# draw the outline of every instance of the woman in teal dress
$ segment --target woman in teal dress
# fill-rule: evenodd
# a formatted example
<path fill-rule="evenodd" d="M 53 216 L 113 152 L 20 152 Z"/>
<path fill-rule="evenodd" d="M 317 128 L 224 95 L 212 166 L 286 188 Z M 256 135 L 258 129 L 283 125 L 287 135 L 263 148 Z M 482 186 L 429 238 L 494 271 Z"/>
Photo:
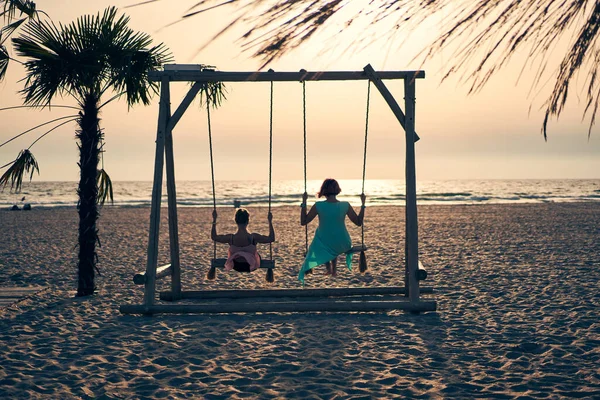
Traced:
<path fill-rule="evenodd" d="M 307 225 L 318 215 L 319 223 L 313 239 L 299 273 L 298 279 L 303 283 L 306 272 L 319 265 L 326 265 L 328 274 L 336 276 L 336 265 L 337 257 L 342 254 L 346 254 L 346 266 L 351 270 L 352 253 L 348 253 L 352 247 L 351 239 L 345 224 L 346 215 L 356 226 L 361 226 L 364 218 L 366 196 L 362 193 L 361 198 L 362 205 L 358 216 L 352 206 L 347 202 L 337 200 L 336 196 L 342 191 L 336 179 L 325 179 L 318 194 L 319 199 L 324 196 L 327 200 L 316 202 L 307 214 L 306 209 L 307 193 L 303 193 L 303 201 L 301 205 L 301 225 Z"/>

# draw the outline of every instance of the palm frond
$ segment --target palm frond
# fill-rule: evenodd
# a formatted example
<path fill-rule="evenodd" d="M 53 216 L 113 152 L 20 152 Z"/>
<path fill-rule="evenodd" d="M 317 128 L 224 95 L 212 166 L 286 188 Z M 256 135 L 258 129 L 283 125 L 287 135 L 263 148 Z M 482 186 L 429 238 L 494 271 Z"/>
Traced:
<path fill-rule="evenodd" d="M 134 31 L 128 27 L 129 17 L 123 15 L 117 19 L 116 14 L 116 9 L 108 9 L 99 24 L 102 28 L 100 39 L 97 44 L 105 55 L 107 68 L 107 80 L 104 87 L 113 89 L 117 93 L 124 93 L 129 106 L 140 103 L 148 105 L 153 94 L 158 93 L 158 85 L 154 83 L 148 84 L 147 73 L 172 60 L 172 55 L 163 43 L 152 47 L 152 38 L 144 33 Z"/>
<path fill-rule="evenodd" d="M 129 106 L 138 103 L 149 104 L 151 97 L 159 90 L 156 83 L 148 83 L 147 73 L 173 58 L 164 44 L 152 45 L 152 39 L 148 34 L 136 32 L 128 27 L 129 19 L 126 15 L 118 16 L 116 8 L 110 7 L 100 14 L 82 16 L 70 24 L 57 26 L 53 22 L 35 21 L 27 25 L 13 42 L 19 56 L 26 58 L 25 66 L 27 73 L 23 92 L 26 104 L 44 106 L 49 105 L 55 95 L 73 95 L 81 102 L 87 93 L 94 93 L 99 97 L 107 90 L 111 89 L 118 93 L 124 92 Z"/>
<path fill-rule="evenodd" d="M 118 92 L 123 91 L 129 106 L 139 103 L 146 105 L 150 104 L 151 97 L 158 93 L 158 83 L 150 82 L 147 78 L 148 72 L 156 69 L 165 63 L 171 61 L 170 55 L 162 43 L 147 50 L 128 50 L 120 57 L 114 59 L 112 71 L 113 81 L 112 89 Z"/>
<path fill-rule="evenodd" d="M 77 115 L 69 115 L 67 116 L 59 117 L 55 119 L 39 124 L 31 128 L 27 129 L 27 130 L 16 135 L 2 143 L 0 143 L 0 147 L 2 147 L 7 144 L 20 137 L 36 129 L 49 124 L 65 119 L 69 119 L 69 121 L 64 122 L 66 123 L 71 122 L 77 118 Z M 61 124 L 57 126 L 62 126 L 62 124 Z"/>
<path fill-rule="evenodd" d="M 383 39 L 391 40 L 398 37 L 407 37 L 426 20 L 439 18 L 443 21 L 442 33 L 418 55 L 418 59 L 424 63 L 442 51 L 452 55 L 453 61 L 445 66 L 444 79 L 456 75 L 469 86 L 468 93 L 474 93 L 482 89 L 497 72 L 507 65 L 515 54 L 524 54 L 528 57 L 523 66 L 537 68 L 538 73 L 532 83 L 532 89 L 541 86 L 547 79 L 554 80 L 553 88 L 545 103 L 545 115 L 542 130 L 545 137 L 549 117 L 559 117 L 567 101 L 570 87 L 580 72 L 584 72 L 585 101 L 584 118 L 591 113 L 590 134 L 600 103 L 600 1 L 586 0 L 371 0 L 354 11 L 343 13 L 357 3 L 350 0 L 286 0 L 275 2 L 268 0 L 200 0 L 180 18 L 184 19 L 215 8 L 232 5 L 238 8 L 220 34 L 235 25 L 249 24 L 250 28 L 241 36 L 243 48 L 263 61 L 263 66 L 296 48 L 327 27 L 338 24 L 341 32 L 352 26 L 366 27 L 350 40 L 350 47 Z M 566 40 L 571 44 L 558 65 L 554 64 L 551 55 L 557 44 Z M 330 41 L 329 50 L 339 46 L 340 40 Z M 382 35 L 382 26 L 386 33 Z"/>
<path fill-rule="evenodd" d="M 276 59 L 296 48 L 326 26 L 330 19 L 338 14 L 352 2 L 345 0 L 286 0 L 278 2 L 274 2 L 267 0 L 200 0 L 180 18 L 188 18 L 216 8 L 227 6 L 237 6 L 240 17 L 234 17 L 219 33 L 217 37 L 228 31 L 236 25 L 243 24 L 250 24 L 251 28 L 242 35 L 243 46 L 247 49 L 253 49 L 253 56 L 263 61 L 261 68 Z M 366 9 L 375 8 L 374 3 L 381 3 L 382 0 L 369 1 Z M 387 0 L 396 3 L 405 3 L 409 0 Z M 357 17 L 353 15 L 348 21 L 347 26 Z"/>
<path fill-rule="evenodd" d="M 13 110 L 13 109 L 30 108 L 35 108 L 34 106 L 22 105 L 18 106 L 0 107 L 0 111 Z M 62 105 L 52 105 L 52 108 L 65 108 L 79 110 L 80 108 L 74 106 Z"/>
<path fill-rule="evenodd" d="M 199 91 L 199 95 L 200 107 L 203 108 L 208 101 L 213 108 L 217 108 L 221 106 L 222 102 L 226 100 L 227 89 L 223 82 L 205 82 Z M 215 66 L 200 64 L 199 66 L 201 71 L 213 71 L 217 69 Z M 194 83 L 189 84 L 193 85 Z"/>
<path fill-rule="evenodd" d="M 53 127 L 41 135 L 34 141 L 33 141 L 29 147 L 30 148 L 32 147 L 39 141 L 53 131 L 71 122 L 78 121 L 79 117 L 74 117 L 70 119 L 69 119 L 58 124 Z"/>
<path fill-rule="evenodd" d="M 226 100 L 226 88 L 223 82 L 207 82 L 200 91 L 200 104 L 202 105 L 208 102 L 214 108 L 220 107 L 223 101 Z"/>
<path fill-rule="evenodd" d="M 108 199 L 112 204 L 114 203 L 113 192 L 113 187 L 111 179 L 105 170 L 103 168 L 98 171 L 97 178 L 98 194 L 97 203 L 102 206 Z"/>
<path fill-rule="evenodd" d="M 153 3 L 161 0 L 146 0 L 144 1 L 143 1 L 129 5 L 123 7 L 125 8 L 132 8 L 147 4 Z"/>
<path fill-rule="evenodd" d="M 39 166 L 32 153 L 27 149 L 21 151 L 15 160 L 5 173 L 0 176 L 0 190 L 4 190 L 10 181 L 11 191 L 14 190 L 18 194 L 22 188 L 23 178 L 26 173 L 30 173 L 29 179 L 31 180 L 35 171 L 39 172 Z"/>
<path fill-rule="evenodd" d="M 15 18 L 17 14 L 22 15 L 26 15 L 30 19 L 37 18 L 37 11 L 36 6 L 34 2 L 29 0 L 3 0 L 3 10 L 0 14 L 0 17 L 2 17 L 9 22 Z"/>
<path fill-rule="evenodd" d="M 54 96 L 75 91 L 85 90 L 85 82 L 81 81 L 77 70 L 84 69 L 78 59 L 74 57 L 69 38 L 64 35 L 52 22 L 34 21 L 23 28 L 19 37 L 11 39 L 18 55 L 26 59 L 25 64 L 26 73 L 25 82 L 25 87 L 21 92 L 25 97 L 24 104 L 42 107 L 49 105 Z"/>
<path fill-rule="evenodd" d="M 10 58 L 7 49 L 4 45 L 0 45 L 0 82 L 3 80 L 6 75 L 6 72 Z"/>
<path fill-rule="evenodd" d="M 17 29 L 27 21 L 37 19 L 38 16 L 35 4 L 31 1 L 15 0 L 3 0 L 3 10 L 0 15 L 4 20 L 6 25 L 0 28 L 0 83 L 4 80 L 10 59 L 5 43 Z M 19 17 L 17 18 L 16 16 L 18 11 Z"/>
<path fill-rule="evenodd" d="M 15 31 L 27 20 L 26 18 L 22 18 L 5 26 L 1 28 L 0 29 L 0 44 L 4 44 L 4 43 L 14 32 Z"/>

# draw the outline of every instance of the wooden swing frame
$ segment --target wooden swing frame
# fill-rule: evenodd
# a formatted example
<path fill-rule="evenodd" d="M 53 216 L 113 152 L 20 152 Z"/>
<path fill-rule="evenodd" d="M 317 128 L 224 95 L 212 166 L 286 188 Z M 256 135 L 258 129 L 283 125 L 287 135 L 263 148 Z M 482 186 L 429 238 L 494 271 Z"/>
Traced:
<path fill-rule="evenodd" d="M 415 131 L 415 80 L 425 78 L 425 71 L 386 71 L 376 72 L 369 64 L 361 71 L 237 72 L 202 70 L 200 65 L 173 64 L 164 66 L 164 71 L 149 71 L 149 81 L 160 82 L 160 96 L 154 172 L 146 269 L 145 273 L 136 275 L 134 281 L 145 286 L 144 303 L 139 305 L 120 305 L 120 312 L 125 314 L 194 313 L 282 312 L 356 312 L 402 310 L 414 312 L 435 311 L 437 306 L 436 301 L 420 299 L 420 293 L 432 293 L 432 288 L 419 288 L 420 265 L 418 257 L 418 231 L 416 189 L 415 143 L 419 138 Z M 405 287 L 341 288 L 309 289 L 280 289 L 245 291 L 181 291 L 181 276 L 172 131 L 204 84 L 209 82 L 277 82 L 328 81 L 349 81 L 370 80 L 379 91 L 405 131 L 406 145 L 406 231 Z M 163 168 L 166 172 L 170 250 L 170 264 L 158 268 L 159 227 L 163 177 Z M 229 298 L 229 302 L 196 304 L 156 304 L 156 280 L 167 276 L 171 276 L 171 290 L 160 294 L 161 300 L 198 299 L 208 300 Z M 194 82 L 175 112 L 171 113 L 170 82 Z M 403 79 L 404 85 L 406 115 L 402 110 L 384 83 L 382 79 Z M 235 299 L 253 297 L 253 302 L 236 302 Z M 299 296 L 319 299 L 311 302 L 300 301 Z M 277 301 L 279 297 L 287 301 Z M 271 301 L 257 301 L 263 299 Z"/>

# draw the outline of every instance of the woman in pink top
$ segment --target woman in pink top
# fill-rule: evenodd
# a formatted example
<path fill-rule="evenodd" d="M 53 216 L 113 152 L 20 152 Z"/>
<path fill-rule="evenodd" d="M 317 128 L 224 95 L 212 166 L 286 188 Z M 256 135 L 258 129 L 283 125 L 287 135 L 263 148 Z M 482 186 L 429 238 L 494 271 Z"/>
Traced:
<path fill-rule="evenodd" d="M 245 209 L 241 208 L 236 211 L 234 219 L 237 225 L 237 229 L 236 233 L 219 235 L 216 229 L 217 213 L 215 209 L 213 212 L 213 220 L 211 234 L 211 239 L 216 242 L 229 244 L 228 257 L 224 268 L 228 271 L 233 269 L 239 272 L 252 272 L 260 267 L 260 258 L 256 246 L 257 243 L 271 243 L 275 241 L 275 235 L 272 223 L 272 214 L 268 212 L 269 231 L 269 235 L 265 236 L 257 233 L 251 233 L 247 230 L 249 221 L 249 212 Z"/>

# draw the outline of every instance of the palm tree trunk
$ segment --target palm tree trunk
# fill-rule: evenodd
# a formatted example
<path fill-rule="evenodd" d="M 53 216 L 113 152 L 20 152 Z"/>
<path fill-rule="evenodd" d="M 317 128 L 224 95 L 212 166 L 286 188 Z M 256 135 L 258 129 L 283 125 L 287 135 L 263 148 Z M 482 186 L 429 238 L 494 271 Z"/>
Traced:
<path fill-rule="evenodd" d="M 97 183 L 98 166 L 100 151 L 101 132 L 99 128 L 98 107 L 98 95 L 88 94 L 84 97 L 83 106 L 78 123 L 80 128 L 76 136 L 79 141 L 78 145 L 80 153 L 80 179 L 78 188 L 79 204 L 79 234 L 78 241 L 79 247 L 78 270 L 78 285 L 77 296 L 85 296 L 92 295 L 96 289 L 94 281 L 96 266 L 96 243 L 99 239 L 96 224 L 99 214 L 97 203 L 97 196 L 98 192 Z"/>

